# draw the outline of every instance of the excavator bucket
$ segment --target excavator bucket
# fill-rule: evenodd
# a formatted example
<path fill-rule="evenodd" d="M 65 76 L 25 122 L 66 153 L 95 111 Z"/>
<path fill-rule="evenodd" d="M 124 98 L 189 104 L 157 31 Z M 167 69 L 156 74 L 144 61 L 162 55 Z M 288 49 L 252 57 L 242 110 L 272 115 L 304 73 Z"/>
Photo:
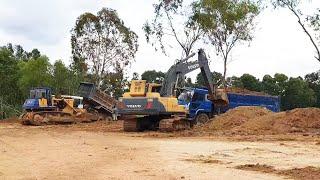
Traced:
<path fill-rule="evenodd" d="M 216 106 L 223 107 L 228 106 L 229 102 L 227 94 L 224 89 L 217 89 L 215 93 L 215 95 L 212 95 L 207 98 L 212 101 Z"/>

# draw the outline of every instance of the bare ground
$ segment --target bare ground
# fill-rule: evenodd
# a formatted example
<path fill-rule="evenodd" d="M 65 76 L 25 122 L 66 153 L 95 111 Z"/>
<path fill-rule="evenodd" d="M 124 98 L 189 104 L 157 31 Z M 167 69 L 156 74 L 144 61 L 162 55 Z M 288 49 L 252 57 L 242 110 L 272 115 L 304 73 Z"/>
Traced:
<path fill-rule="evenodd" d="M 301 179 L 301 176 L 294 176 L 293 174 L 313 173 L 312 178 L 319 179 L 320 155 L 319 136 L 306 135 L 252 136 L 208 136 L 202 137 L 188 132 L 167 134 L 155 132 L 135 133 L 124 133 L 121 129 L 121 122 L 106 124 L 102 122 L 87 124 L 60 126 L 26 127 L 14 122 L 0 123 L 0 179 L 274 179 Z M 238 168 L 259 164 L 283 173 L 271 173 L 250 168 Z M 188 135 L 192 137 L 182 137 Z"/>

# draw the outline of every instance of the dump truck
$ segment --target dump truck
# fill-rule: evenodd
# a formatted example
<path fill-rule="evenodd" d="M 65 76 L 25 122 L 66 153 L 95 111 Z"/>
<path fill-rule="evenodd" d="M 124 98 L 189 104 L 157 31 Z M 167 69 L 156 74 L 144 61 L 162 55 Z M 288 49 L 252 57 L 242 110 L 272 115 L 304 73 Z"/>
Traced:
<path fill-rule="evenodd" d="M 213 102 L 217 106 L 225 107 L 228 103 L 228 98 L 225 92 L 217 90 L 212 81 L 212 75 L 208 64 L 208 60 L 203 49 L 198 50 L 198 59 L 194 61 L 187 61 L 195 55 L 194 53 L 184 59 L 178 61 L 173 65 L 171 66 L 166 75 L 162 84 L 148 83 L 144 80 L 135 80 L 131 82 L 129 93 L 124 93 L 123 97 L 119 98 L 119 102 L 117 107 L 119 115 L 121 115 L 124 120 L 124 124 L 123 126 L 125 131 L 133 131 L 154 130 L 159 129 L 162 131 L 170 131 L 190 128 L 194 123 L 195 125 L 194 119 L 190 119 L 186 116 L 188 112 L 184 105 L 179 105 L 177 97 L 181 91 L 180 82 L 185 80 L 185 75 L 197 69 L 200 69 L 208 91 L 208 99 Z"/>
<path fill-rule="evenodd" d="M 280 96 L 273 96 L 261 94 L 243 93 L 231 92 L 227 92 L 228 99 L 229 101 L 228 105 L 221 108 L 219 107 L 215 107 L 214 103 L 208 99 L 209 91 L 205 88 L 187 88 L 178 96 L 178 101 L 180 105 L 184 105 L 188 111 L 188 118 L 192 119 L 196 122 L 201 123 L 206 123 L 217 114 L 223 113 L 230 109 L 232 109 L 241 106 L 257 106 L 264 107 L 274 112 L 280 112 Z"/>
<path fill-rule="evenodd" d="M 118 102 L 116 99 L 100 90 L 92 83 L 88 82 L 81 82 L 78 91 L 78 95 L 79 95 L 84 98 L 85 109 L 86 109 L 90 112 L 95 112 L 99 115 L 99 119 L 102 120 L 116 120 L 117 116 L 115 110 L 116 106 Z"/>

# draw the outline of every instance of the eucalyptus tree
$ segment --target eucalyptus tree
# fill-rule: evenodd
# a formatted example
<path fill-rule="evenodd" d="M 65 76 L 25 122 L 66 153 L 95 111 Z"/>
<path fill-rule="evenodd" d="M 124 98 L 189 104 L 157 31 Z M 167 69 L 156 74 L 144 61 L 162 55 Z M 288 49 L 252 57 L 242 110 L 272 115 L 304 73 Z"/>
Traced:
<path fill-rule="evenodd" d="M 253 32 L 255 25 L 254 21 L 255 17 L 259 14 L 259 8 L 258 4 L 249 0 L 199 0 L 193 4 L 193 15 L 191 18 L 192 21 L 200 25 L 201 29 L 205 32 L 204 36 L 207 41 L 216 49 L 217 54 L 222 56 L 224 62 L 223 85 L 226 86 L 227 65 L 228 63 L 230 54 L 234 47 L 241 42 L 247 42 L 253 40 Z"/>
<path fill-rule="evenodd" d="M 91 73 L 94 81 L 99 87 L 107 75 L 112 72 L 118 71 L 118 68 L 123 69 L 129 65 L 134 60 L 138 47 L 138 41 L 137 43 L 138 36 L 131 30 L 124 23 L 119 17 L 116 11 L 108 8 L 104 8 L 95 15 L 91 13 L 85 13 L 79 16 L 74 27 L 71 32 L 72 33 L 71 40 L 73 59 L 76 67 L 79 64 Z M 85 64 L 85 67 L 82 65 Z"/>
<path fill-rule="evenodd" d="M 192 13 L 192 7 L 190 1 L 184 0 L 158 0 L 158 3 L 154 4 L 154 16 L 145 23 L 143 27 L 145 34 L 147 42 L 154 46 L 156 51 L 160 49 L 163 53 L 167 55 L 167 49 L 177 46 L 182 48 L 182 58 L 189 56 L 194 47 L 196 43 L 200 38 L 203 32 L 197 24 L 189 20 L 189 17 Z"/>

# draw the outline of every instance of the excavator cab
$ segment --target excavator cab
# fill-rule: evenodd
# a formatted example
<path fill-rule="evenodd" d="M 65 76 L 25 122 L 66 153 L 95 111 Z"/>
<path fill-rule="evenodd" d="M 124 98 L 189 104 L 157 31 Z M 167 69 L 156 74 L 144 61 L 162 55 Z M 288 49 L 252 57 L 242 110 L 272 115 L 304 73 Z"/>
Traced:
<path fill-rule="evenodd" d="M 132 80 L 131 83 L 130 87 L 130 91 L 126 93 L 124 93 L 123 97 L 160 97 L 160 91 L 162 86 L 161 84 L 153 83 L 147 83 L 146 80 Z"/>

